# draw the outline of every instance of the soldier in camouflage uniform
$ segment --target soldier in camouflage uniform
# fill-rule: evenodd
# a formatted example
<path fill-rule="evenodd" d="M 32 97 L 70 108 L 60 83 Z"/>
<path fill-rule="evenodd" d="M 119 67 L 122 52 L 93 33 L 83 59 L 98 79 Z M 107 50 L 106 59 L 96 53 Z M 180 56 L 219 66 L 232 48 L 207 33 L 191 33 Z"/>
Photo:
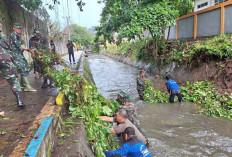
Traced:
<path fill-rule="evenodd" d="M 126 111 L 127 113 L 127 119 L 133 123 L 142 134 L 143 134 L 146 139 L 146 140 L 149 145 L 149 141 L 146 136 L 143 130 L 140 125 L 140 123 L 137 117 L 137 113 L 134 103 L 132 102 L 130 97 L 128 96 L 127 96 L 123 98 L 123 105 L 120 106 L 119 109 L 122 109 Z"/>
<path fill-rule="evenodd" d="M 26 48 L 23 48 L 22 45 L 22 41 L 20 40 L 21 28 L 20 24 L 16 23 L 14 23 L 13 28 L 14 32 L 11 34 L 10 39 L 11 55 L 13 58 L 13 60 L 12 61 L 17 68 L 19 72 L 21 75 L 21 86 L 24 87 L 24 91 L 31 92 L 36 92 L 37 90 L 31 87 L 31 86 L 28 79 L 29 71 L 29 67 L 28 63 L 23 54 L 23 51 L 28 50 L 30 49 Z"/>
<path fill-rule="evenodd" d="M 145 89 L 145 76 L 144 78 L 145 74 L 145 71 L 144 70 L 140 70 L 140 74 L 137 78 L 136 80 L 137 82 L 137 89 L 139 94 L 140 100 L 143 100 L 143 92 Z"/>
<path fill-rule="evenodd" d="M 120 109 L 125 109 L 123 110 L 127 111 L 127 113 L 128 117 L 127 117 L 140 131 L 141 133 L 141 129 L 139 120 L 137 118 L 137 112 L 134 105 L 131 101 L 129 97 L 128 96 L 124 98 L 123 106 L 122 104 L 120 107 Z"/>
<path fill-rule="evenodd" d="M 19 81 L 16 75 L 16 68 L 14 64 L 12 62 L 12 57 L 8 51 L 10 50 L 10 46 L 9 46 L 4 38 L 0 35 L 0 69 L 2 72 L 2 73 L 7 80 L 10 85 L 11 85 L 12 91 L 15 95 L 17 100 L 17 106 L 20 107 L 24 107 L 25 105 L 23 101 L 22 100 L 21 93 L 22 95 L 21 85 L 20 87 Z M 1 33 L 1 29 L 0 31 Z"/>
<path fill-rule="evenodd" d="M 42 36 L 42 35 L 39 29 L 34 29 L 34 35 L 30 40 L 29 44 L 30 44 L 29 48 L 31 49 L 35 49 L 35 55 L 42 55 L 37 53 L 39 52 L 36 52 L 37 51 L 50 51 L 49 47 L 49 43 L 47 38 Z M 43 75 L 44 79 L 43 84 L 41 88 L 46 88 L 52 85 L 52 83 L 50 79 L 50 84 L 47 83 L 48 77 L 49 76 L 46 76 L 44 72 L 44 68 L 43 63 L 38 60 L 39 59 L 34 57 L 33 60 L 34 58 L 34 68 L 36 72 L 38 72 Z"/>

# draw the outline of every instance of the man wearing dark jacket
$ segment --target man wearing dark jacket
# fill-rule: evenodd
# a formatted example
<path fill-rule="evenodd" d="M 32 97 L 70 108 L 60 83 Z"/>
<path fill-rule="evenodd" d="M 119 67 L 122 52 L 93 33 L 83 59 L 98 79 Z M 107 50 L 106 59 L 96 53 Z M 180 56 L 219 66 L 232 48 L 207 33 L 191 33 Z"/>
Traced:
<path fill-rule="evenodd" d="M 74 52 L 73 47 L 74 49 L 74 43 L 73 45 L 72 41 L 68 40 L 67 46 L 68 50 L 69 57 L 70 65 L 72 63 L 71 60 L 71 56 L 73 59 L 73 64 L 75 64 Z"/>
<path fill-rule="evenodd" d="M 171 79 L 171 76 L 167 75 L 169 76 L 166 76 L 166 85 L 167 89 L 170 94 L 169 100 L 172 104 L 174 101 L 175 96 L 179 97 L 178 98 L 178 101 L 181 102 L 182 102 L 182 97 L 180 89 L 175 80 Z"/>
<path fill-rule="evenodd" d="M 144 144 L 138 140 L 137 136 L 135 136 L 135 131 L 133 127 L 127 127 L 124 133 L 126 142 L 122 147 L 116 150 L 112 151 L 104 151 L 105 156 L 108 157 L 121 157 L 125 156 L 130 157 L 152 157 L 148 150 Z"/>

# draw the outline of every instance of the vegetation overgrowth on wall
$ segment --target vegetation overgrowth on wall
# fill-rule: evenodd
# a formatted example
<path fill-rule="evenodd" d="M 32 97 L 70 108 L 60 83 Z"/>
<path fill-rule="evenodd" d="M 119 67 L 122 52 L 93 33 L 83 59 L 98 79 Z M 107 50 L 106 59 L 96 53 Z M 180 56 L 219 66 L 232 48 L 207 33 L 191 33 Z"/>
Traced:
<path fill-rule="evenodd" d="M 227 93 L 223 95 L 218 95 L 214 86 L 212 82 L 204 81 L 200 81 L 202 82 L 196 82 L 192 84 L 191 85 L 188 81 L 186 85 L 181 87 L 181 93 L 185 102 L 192 102 L 198 104 L 203 109 L 199 112 L 201 113 L 205 113 L 206 115 L 218 117 L 224 117 L 228 118 L 232 121 L 232 96 Z M 148 102 L 157 103 L 165 103 L 169 101 L 168 99 L 169 97 L 168 93 L 167 93 L 157 90 L 154 89 L 151 82 L 147 81 L 146 83 L 146 87 L 144 93 L 144 100 Z"/>
<path fill-rule="evenodd" d="M 118 108 L 119 104 L 115 101 L 110 101 L 105 98 L 99 93 L 98 93 L 97 89 L 95 85 L 87 81 L 81 76 L 77 75 L 77 72 L 67 65 L 61 61 L 59 63 L 65 67 L 62 71 L 55 70 L 57 69 L 52 68 L 52 62 L 55 56 L 49 53 L 43 52 L 44 55 L 39 57 L 45 67 L 46 73 L 54 79 L 57 89 L 65 94 L 66 98 L 69 102 L 70 106 L 69 107 L 70 113 L 75 117 L 79 117 L 83 120 L 86 130 L 89 143 L 94 150 L 95 155 L 99 157 L 104 156 L 103 150 L 109 150 L 117 148 L 118 146 L 113 136 L 109 134 L 109 130 L 104 127 L 111 125 L 100 120 L 99 116 L 101 115 L 112 116 L 113 112 Z"/>
<path fill-rule="evenodd" d="M 131 42 L 127 42 L 123 43 L 118 46 L 114 45 L 110 45 L 102 50 L 112 54 L 123 54 L 131 57 L 132 60 L 140 60 L 148 62 L 154 62 L 155 64 L 162 65 L 175 61 L 178 65 L 185 64 L 189 64 L 193 61 L 197 61 L 199 62 L 205 60 L 205 61 L 210 60 L 216 60 L 231 59 L 232 55 L 232 34 L 227 34 L 225 35 L 220 35 L 213 38 L 208 39 L 204 41 L 199 41 L 192 44 L 186 44 L 185 42 L 181 43 L 180 41 L 174 41 L 166 45 L 166 48 L 162 49 L 158 58 L 160 60 L 155 60 L 154 47 L 150 38 L 142 40 Z"/>

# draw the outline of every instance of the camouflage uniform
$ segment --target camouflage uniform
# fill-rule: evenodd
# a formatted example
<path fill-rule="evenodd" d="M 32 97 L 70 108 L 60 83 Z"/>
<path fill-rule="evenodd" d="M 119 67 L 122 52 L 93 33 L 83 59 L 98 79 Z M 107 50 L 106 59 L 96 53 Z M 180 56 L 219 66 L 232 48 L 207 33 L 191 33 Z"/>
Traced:
<path fill-rule="evenodd" d="M 52 78 L 46 75 L 44 71 L 44 65 L 38 58 L 41 53 L 49 53 L 50 55 L 49 50 L 50 52 L 48 40 L 47 38 L 42 36 L 39 30 L 35 29 L 34 32 L 34 38 L 33 36 L 30 40 L 30 48 L 35 49 L 37 50 L 34 52 L 36 57 L 34 57 L 34 69 L 45 77 L 44 78 L 43 84 L 41 88 L 46 88 L 50 86 L 51 88 L 53 85 Z M 50 80 L 50 84 L 47 83 L 48 78 Z"/>
<path fill-rule="evenodd" d="M 30 40 L 30 47 L 31 49 L 42 50 L 48 50 L 49 48 L 49 44 L 47 38 L 43 37 L 40 39 L 35 38 L 37 37 L 32 37 Z M 35 71 L 40 73 L 43 74 L 44 74 L 43 67 L 43 66 L 39 60 L 37 58 L 33 57 L 34 63 L 34 69 Z M 35 51 L 35 55 L 37 55 L 36 53 Z"/>
<path fill-rule="evenodd" d="M 16 75 L 16 68 L 14 64 L 12 62 L 12 57 L 8 51 L 6 51 L 10 49 L 10 48 L 6 41 L 0 34 L 0 68 L 2 72 L 2 73 L 7 80 L 8 82 L 11 86 L 13 93 L 20 92 L 22 92 L 21 87 L 19 83 L 19 81 Z"/>
<path fill-rule="evenodd" d="M 140 125 L 140 123 L 138 119 L 137 118 L 137 113 L 134 105 L 131 101 L 130 104 L 131 105 L 122 105 L 121 104 L 120 109 L 125 109 L 123 110 L 127 111 L 128 118 L 127 116 L 127 118 L 140 130 L 141 130 Z"/>
<path fill-rule="evenodd" d="M 12 61 L 17 68 L 21 75 L 21 76 L 25 77 L 29 75 L 29 66 L 27 61 L 23 55 L 22 42 L 20 39 L 20 36 L 15 32 L 13 32 L 10 37 L 10 44 L 11 48 L 12 52 L 11 50 L 11 55 L 13 58 L 13 60 Z"/>
<path fill-rule="evenodd" d="M 143 100 L 143 92 L 145 88 L 145 82 L 144 77 L 142 77 L 139 75 L 136 80 L 137 82 L 137 88 L 139 95 L 140 99 Z"/>

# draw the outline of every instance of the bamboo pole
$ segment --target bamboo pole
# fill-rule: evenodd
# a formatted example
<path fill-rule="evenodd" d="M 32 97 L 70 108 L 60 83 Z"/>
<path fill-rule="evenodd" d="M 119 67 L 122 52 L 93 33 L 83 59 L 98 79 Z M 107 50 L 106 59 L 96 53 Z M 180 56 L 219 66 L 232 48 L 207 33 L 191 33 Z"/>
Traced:
<path fill-rule="evenodd" d="M 193 34 L 195 40 L 197 37 L 197 14 L 195 14 L 194 17 L 194 33 Z"/>
<path fill-rule="evenodd" d="M 179 20 L 176 20 L 176 40 L 178 40 L 178 26 Z"/>
<path fill-rule="evenodd" d="M 220 33 L 223 34 L 224 34 L 225 24 L 225 8 L 223 4 L 221 7 L 221 26 Z"/>

